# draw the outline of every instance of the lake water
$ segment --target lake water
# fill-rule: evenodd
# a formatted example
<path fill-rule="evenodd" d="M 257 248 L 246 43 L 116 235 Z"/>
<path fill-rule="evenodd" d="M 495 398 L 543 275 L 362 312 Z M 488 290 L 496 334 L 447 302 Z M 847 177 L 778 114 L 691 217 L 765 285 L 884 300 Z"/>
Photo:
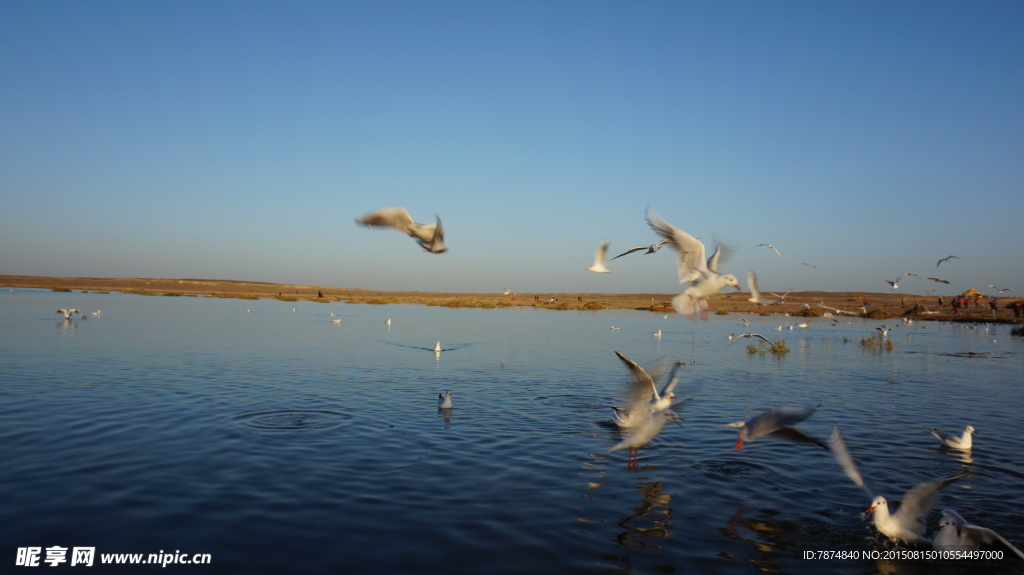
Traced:
<path fill-rule="evenodd" d="M 795 318 L 730 314 L 702 322 L 632 310 L 581 312 L 522 308 L 482 309 L 74 293 L 4 289 L 0 297 L 0 509 L 4 564 L 14 565 L 18 547 L 96 547 L 95 565 L 85 572 L 137 572 L 154 568 L 100 566 L 100 554 L 210 554 L 210 565 L 168 565 L 167 572 L 198 573 L 801 573 L 1024 573 L 1024 561 L 805 560 L 806 550 L 889 550 L 862 513 L 869 502 L 824 450 L 762 438 L 735 451 L 736 431 L 723 426 L 772 406 L 822 405 L 800 428 L 823 439 L 838 423 L 865 475 L 896 501 L 913 485 L 970 467 L 971 476 L 947 488 L 938 504 L 1024 544 L 1018 505 L 1024 477 L 1021 378 L 1024 344 L 1007 326 L 969 326 L 925 322 L 812 320 L 810 329 L 772 331 Z M 610 423 L 610 406 L 620 403 L 629 376 L 614 350 L 646 366 L 672 355 L 684 362 L 680 387 L 700 390 L 680 411 L 683 427 L 669 426 L 640 452 L 639 473 L 627 471 L 625 450 L 604 453 L 622 437 Z M 749 332 L 784 338 L 791 351 L 782 357 L 746 353 L 747 339 L 728 347 L 728 334 Z M 968 423 L 979 430 L 970 454 L 940 447 L 924 426 L 957 431 Z M 864 347 L 860 340 L 883 322 L 893 326 L 891 351 Z M 452 389 L 456 406 L 449 414 L 437 410 L 437 393 Z M 53 310 L 72 307 L 102 315 L 66 321 Z"/>

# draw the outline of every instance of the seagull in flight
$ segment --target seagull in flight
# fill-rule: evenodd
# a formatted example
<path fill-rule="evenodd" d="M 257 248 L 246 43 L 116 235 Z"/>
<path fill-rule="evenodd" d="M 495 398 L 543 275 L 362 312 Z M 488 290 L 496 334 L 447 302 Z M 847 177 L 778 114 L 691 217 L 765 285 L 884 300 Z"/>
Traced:
<path fill-rule="evenodd" d="M 997 290 L 1000 294 L 1005 292 L 1007 291 L 1016 293 L 1014 292 L 1016 291 L 1012 288 L 999 288 L 996 286 L 990 284 L 988 287 L 991 289 L 993 289 Z"/>
<path fill-rule="evenodd" d="M 1024 559 L 1024 553 L 999 534 L 993 530 L 969 523 L 953 509 L 943 509 L 937 531 L 932 542 L 933 550 L 967 551 L 978 550 L 982 544 L 988 545 L 997 544 L 1003 545 L 1019 557 Z"/>
<path fill-rule="evenodd" d="M 763 246 L 772 249 L 777 253 L 779 257 L 782 257 L 782 255 L 779 251 L 774 245 L 767 243 L 761 243 L 763 244 L 758 244 L 753 247 L 759 247 Z"/>
<path fill-rule="evenodd" d="M 414 238 L 421 247 L 428 252 L 437 254 L 445 252 L 447 248 L 443 245 L 444 232 L 439 216 L 434 224 L 421 224 L 415 222 L 405 208 L 399 207 L 388 207 L 365 215 L 356 219 L 356 223 L 363 226 L 386 227 L 391 227 Z"/>
<path fill-rule="evenodd" d="M 940 283 L 947 284 L 951 283 L 949 281 L 944 279 L 933 277 L 929 277 L 926 279 Z"/>
<path fill-rule="evenodd" d="M 643 250 L 647 250 L 646 254 L 652 254 L 658 251 L 664 244 L 669 243 L 669 240 L 662 240 L 662 241 L 649 245 L 635 247 L 628 250 L 610 259 L 616 259 L 625 255 L 638 251 Z"/>
<path fill-rule="evenodd" d="M 81 311 L 77 309 L 65 309 L 57 309 L 56 312 L 64 315 L 65 319 L 70 319 L 75 313 L 79 313 Z"/>
<path fill-rule="evenodd" d="M 783 407 L 771 408 L 747 420 L 730 423 L 726 425 L 740 430 L 734 449 L 741 449 L 744 441 L 749 443 L 762 436 L 770 436 L 798 443 L 809 443 L 827 449 L 825 444 L 793 426 L 810 416 L 821 404 L 801 408 Z"/>
<path fill-rule="evenodd" d="M 761 295 L 758 286 L 755 271 L 748 271 L 747 276 L 748 288 L 751 294 L 748 300 L 749 302 L 762 305 L 766 305 L 761 299 Z M 750 325 L 748 321 L 746 325 Z"/>
<path fill-rule="evenodd" d="M 890 512 L 887 499 L 867 484 L 856 465 L 837 426 L 835 426 L 828 442 L 830 450 L 844 472 L 853 483 L 864 490 L 872 500 L 867 512 L 873 514 L 873 523 L 881 534 L 893 540 L 901 540 L 907 543 L 930 543 L 925 536 L 925 525 L 924 520 L 937 501 L 940 490 L 953 482 L 966 476 L 968 472 L 966 468 L 962 468 L 957 472 L 945 478 L 922 483 L 912 488 L 904 494 L 898 510 L 894 513 Z"/>
<path fill-rule="evenodd" d="M 939 260 L 938 261 L 936 265 L 937 269 L 941 264 L 941 263 L 945 262 L 951 259 L 959 259 L 958 256 L 954 255 L 950 255 L 946 257 Z"/>
<path fill-rule="evenodd" d="M 804 262 L 803 262 L 800 264 L 808 267 L 808 268 L 817 270 L 817 266 Z"/>
<path fill-rule="evenodd" d="M 613 407 L 613 418 L 616 424 L 622 427 L 631 427 L 645 420 L 646 416 L 637 411 L 633 403 L 639 401 L 636 397 L 632 397 L 635 393 L 646 393 L 646 410 L 651 413 L 661 411 L 670 407 L 675 400 L 674 390 L 679 380 L 677 374 L 680 364 L 674 365 L 660 394 L 655 385 L 654 378 L 648 371 L 620 352 L 616 351 L 616 355 L 627 366 L 636 383 L 629 386 L 632 401 L 629 408 Z M 664 370 L 655 373 L 659 378 Z"/>
<path fill-rule="evenodd" d="M 647 222 L 656 233 L 669 241 L 669 245 L 678 253 L 677 260 L 680 283 L 691 284 L 683 293 L 673 298 L 672 303 L 678 313 L 688 315 L 694 320 L 700 311 L 702 319 L 706 319 L 707 304 L 706 299 L 727 286 L 733 286 L 736 290 L 740 289 L 737 278 L 729 273 L 722 274 L 717 271 L 720 262 L 728 259 L 726 252 L 731 250 L 722 244 L 718 245 L 711 257 L 705 261 L 705 247 L 703 243 L 683 230 L 676 228 L 658 216 L 652 209 L 648 208 L 646 216 Z"/>
<path fill-rule="evenodd" d="M 606 267 L 606 257 L 609 244 L 609 240 L 603 240 L 596 251 L 593 264 L 585 270 L 600 273 L 609 273 L 612 271 Z"/>
<path fill-rule="evenodd" d="M 770 345 L 772 345 L 772 342 L 762 335 L 754 333 L 747 333 L 745 334 L 741 334 L 734 337 L 727 347 L 731 346 L 736 341 L 741 338 L 752 338 L 756 337 L 766 342 Z"/>
<path fill-rule="evenodd" d="M 879 327 L 875 327 L 875 330 L 879 331 L 881 333 L 882 337 L 887 337 L 889 332 L 893 328 L 883 325 Z"/>

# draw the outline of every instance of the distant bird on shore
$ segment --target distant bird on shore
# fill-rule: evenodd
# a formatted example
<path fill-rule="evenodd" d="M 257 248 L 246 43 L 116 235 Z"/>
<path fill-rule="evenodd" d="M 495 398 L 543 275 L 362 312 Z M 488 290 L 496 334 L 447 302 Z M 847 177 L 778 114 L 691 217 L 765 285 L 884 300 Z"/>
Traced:
<path fill-rule="evenodd" d="M 77 309 L 65 309 L 61 308 L 56 310 L 56 314 L 57 313 L 64 315 L 65 319 L 71 319 L 72 315 L 81 311 Z"/>
<path fill-rule="evenodd" d="M 938 261 L 936 265 L 937 269 L 941 264 L 941 263 L 945 262 L 951 259 L 959 259 L 958 256 L 954 255 L 950 255 L 946 257 L 939 260 Z"/>
<path fill-rule="evenodd" d="M 758 244 L 753 247 L 759 247 L 763 246 L 772 249 L 777 253 L 779 257 L 782 257 L 782 255 L 779 251 L 774 245 L 767 243 L 761 243 L 763 244 Z"/>
<path fill-rule="evenodd" d="M 435 224 L 421 224 L 415 222 L 405 208 L 399 207 L 388 207 L 365 215 L 356 219 L 356 223 L 363 226 L 386 227 L 391 227 L 414 238 L 421 247 L 428 252 L 437 254 L 445 252 L 447 248 L 443 245 L 444 234 L 440 218 L 437 216 Z"/>
<path fill-rule="evenodd" d="M 732 286 L 740 290 L 737 278 L 729 273 L 721 274 L 717 271 L 719 263 L 728 260 L 727 252 L 732 250 L 720 243 L 710 258 L 705 261 L 705 245 L 690 234 L 673 226 L 658 216 L 652 209 L 648 208 L 646 216 L 647 223 L 659 235 L 669 240 L 669 244 L 677 253 L 677 263 L 680 283 L 691 284 L 683 293 L 673 298 L 672 304 L 678 313 L 689 315 L 691 319 L 696 319 L 697 313 L 701 311 L 702 319 L 706 319 L 707 304 L 706 299 L 727 286 Z"/>
<path fill-rule="evenodd" d="M 608 247 L 610 243 L 609 240 L 603 240 L 595 253 L 593 264 L 585 270 L 600 273 L 609 273 L 612 271 L 606 267 L 606 259 Z"/>
<path fill-rule="evenodd" d="M 935 428 L 927 427 L 930 432 L 946 446 L 957 449 L 968 450 L 972 448 L 972 434 L 977 432 L 970 424 L 964 428 L 962 436 L 958 436 L 946 433 Z"/>
<path fill-rule="evenodd" d="M 652 254 L 658 251 L 664 244 L 668 243 L 668 240 L 662 240 L 662 241 L 649 245 L 635 247 L 628 250 L 612 258 L 613 260 L 628 254 L 638 251 L 643 250 L 648 250 L 644 254 Z"/>

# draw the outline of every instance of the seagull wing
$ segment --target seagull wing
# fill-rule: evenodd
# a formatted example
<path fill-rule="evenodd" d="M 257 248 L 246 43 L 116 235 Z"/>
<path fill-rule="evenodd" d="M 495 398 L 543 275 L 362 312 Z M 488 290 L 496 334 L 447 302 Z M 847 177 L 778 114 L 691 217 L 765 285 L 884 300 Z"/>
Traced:
<path fill-rule="evenodd" d="M 966 476 L 968 472 L 965 467 L 954 474 L 945 478 L 922 483 L 912 488 L 904 495 L 899 508 L 894 514 L 894 518 L 903 526 L 916 532 L 923 532 L 925 528 L 924 520 L 937 501 L 940 490 L 949 484 Z"/>
<path fill-rule="evenodd" d="M 619 358 L 628 368 L 633 376 L 635 383 L 627 386 L 630 391 L 630 409 L 646 409 L 646 405 L 659 398 L 657 390 L 653 379 L 645 369 L 629 358 L 617 351 L 614 352 Z"/>
<path fill-rule="evenodd" d="M 987 528 L 975 525 L 966 522 L 962 527 L 960 544 L 972 547 L 983 544 L 987 545 L 1002 544 L 1024 560 L 1024 553 L 995 531 Z"/>
<path fill-rule="evenodd" d="M 635 247 L 628 250 L 610 259 L 616 259 L 623 256 L 640 250 L 649 249 L 651 246 L 638 246 L 640 247 Z"/>
<path fill-rule="evenodd" d="M 691 283 L 698 280 L 707 273 L 707 267 L 705 261 L 705 248 L 704 244 L 688 233 L 673 226 L 659 216 L 652 210 L 648 208 L 646 216 L 647 223 L 658 235 L 668 240 L 670 246 L 678 253 L 677 262 L 679 270 L 679 277 L 680 283 Z"/>
<path fill-rule="evenodd" d="M 388 207 L 365 215 L 355 220 L 357 224 L 366 226 L 385 227 L 392 227 L 404 233 L 409 234 L 415 223 L 407 210 L 401 207 Z"/>
<path fill-rule="evenodd" d="M 807 433 L 795 427 L 789 426 L 784 426 L 775 431 L 768 434 L 773 437 L 795 443 L 800 443 L 814 445 L 829 450 L 828 445 Z"/>
<path fill-rule="evenodd" d="M 828 443 L 831 452 L 843 471 L 852 482 L 866 492 L 869 498 L 873 499 L 875 495 L 874 491 L 866 484 L 843 439 L 838 426 L 834 426 L 832 433 L 828 439 Z"/>

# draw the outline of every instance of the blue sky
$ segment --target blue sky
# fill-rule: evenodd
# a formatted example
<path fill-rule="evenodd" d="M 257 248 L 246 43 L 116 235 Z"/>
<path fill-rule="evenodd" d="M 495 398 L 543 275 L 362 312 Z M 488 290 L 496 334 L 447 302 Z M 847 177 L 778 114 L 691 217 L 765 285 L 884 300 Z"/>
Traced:
<path fill-rule="evenodd" d="M 212 278 L 312 284 L 380 290 L 679 293 L 673 252 L 628 256 L 611 262 L 611 274 L 585 272 L 601 239 L 610 239 L 612 254 L 656 240 L 643 218 L 646 206 L 712 246 L 716 238 L 738 248 L 724 271 L 756 270 L 763 290 L 886 291 L 885 281 L 907 271 L 949 279 L 950 286 L 905 277 L 900 291 L 950 293 L 995 285 L 1024 291 L 1024 42 L 1024 5 L 1014 2 L 587 2 L 496 2 L 7 2 L 0 4 L 0 273 L 55 276 Z M 353 218 L 391 204 L 405 206 L 417 221 L 443 220 L 449 253 L 432 256 L 398 232 L 358 227 Z M 782 258 L 755 243 L 778 245 Z M 939 257 L 960 256 L 935 269 Z"/>

